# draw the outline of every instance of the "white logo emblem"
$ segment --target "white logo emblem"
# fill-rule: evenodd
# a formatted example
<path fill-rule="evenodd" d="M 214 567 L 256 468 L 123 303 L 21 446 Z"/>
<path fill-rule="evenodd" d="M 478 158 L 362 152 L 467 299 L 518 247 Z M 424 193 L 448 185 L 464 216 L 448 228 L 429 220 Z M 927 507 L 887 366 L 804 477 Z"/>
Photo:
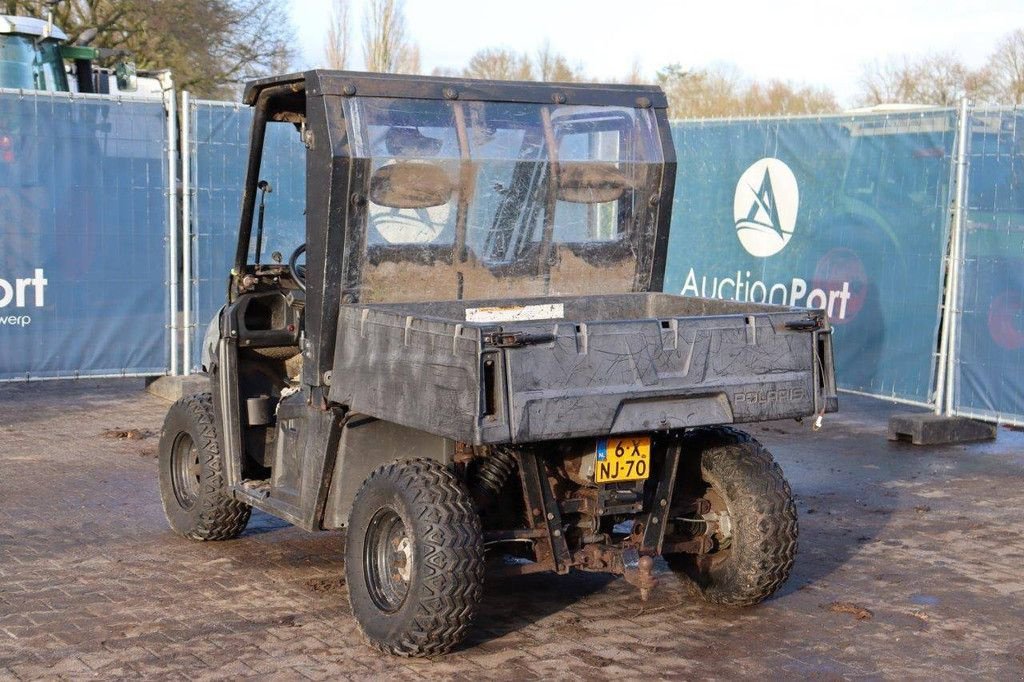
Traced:
<path fill-rule="evenodd" d="M 796 179 L 790 168 L 783 162 L 774 158 L 763 158 L 752 165 L 741 175 L 736 187 L 734 201 L 734 218 L 737 235 L 743 247 L 752 255 L 758 257 L 769 257 L 781 251 L 791 239 L 795 226 L 799 201 L 799 193 Z"/>

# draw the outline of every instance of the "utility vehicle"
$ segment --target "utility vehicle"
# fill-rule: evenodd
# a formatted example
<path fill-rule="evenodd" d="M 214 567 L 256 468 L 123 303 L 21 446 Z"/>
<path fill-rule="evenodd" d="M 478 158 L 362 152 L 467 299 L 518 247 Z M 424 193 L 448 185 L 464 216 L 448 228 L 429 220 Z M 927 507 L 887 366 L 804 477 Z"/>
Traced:
<path fill-rule="evenodd" d="M 663 92 L 654 86 L 515 83 L 315 70 L 252 82 L 243 96 L 254 112 L 237 247 L 226 305 L 208 329 L 202 355 L 211 390 L 176 402 L 166 418 L 159 447 L 162 500 L 172 529 L 194 540 L 224 540 L 243 532 L 253 506 L 308 530 L 347 528 L 345 570 L 352 613 L 370 644 L 393 654 L 416 656 L 445 653 L 464 636 L 481 596 L 484 575 L 581 570 L 623 574 L 647 598 L 656 584 L 655 559 L 661 556 L 711 602 L 749 606 L 769 596 L 788 578 L 797 546 L 797 517 L 789 485 L 766 449 L 730 424 L 818 416 L 837 408 L 829 324 L 823 311 L 682 297 L 661 293 L 676 165 Z M 263 252 L 283 238 L 263 218 L 269 183 L 260 177 L 264 136 L 272 125 L 292 125 L 306 149 L 305 232 L 285 251 Z"/>

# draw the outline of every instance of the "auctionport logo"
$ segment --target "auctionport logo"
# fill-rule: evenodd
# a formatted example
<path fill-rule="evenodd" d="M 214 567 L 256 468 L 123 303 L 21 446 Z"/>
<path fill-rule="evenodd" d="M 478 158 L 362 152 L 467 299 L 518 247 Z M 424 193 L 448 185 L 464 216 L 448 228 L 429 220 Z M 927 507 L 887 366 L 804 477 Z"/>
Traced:
<path fill-rule="evenodd" d="M 15 278 L 11 280 L 0 278 L 0 327 L 25 327 L 31 324 L 32 320 L 31 316 L 21 312 L 27 307 L 42 308 L 45 304 L 45 288 L 48 283 L 42 268 L 35 268 L 32 277 L 25 277 Z M 12 305 L 15 311 L 9 310 Z"/>
<path fill-rule="evenodd" d="M 799 192 L 795 175 L 785 163 L 775 158 L 763 158 L 750 166 L 741 176 L 737 184 L 734 197 L 734 219 L 737 236 L 744 249 L 755 257 L 767 257 L 777 254 L 788 244 L 794 232 L 799 204 Z"/>
<path fill-rule="evenodd" d="M 823 259 L 812 281 L 790 274 L 777 279 L 761 278 L 766 272 L 777 268 L 739 268 L 727 273 L 702 273 L 691 267 L 686 275 L 680 293 L 685 296 L 723 299 L 762 304 L 774 304 L 825 310 L 833 321 L 846 321 L 855 317 L 863 302 L 863 291 L 866 286 L 862 268 L 857 272 L 858 259 L 848 257 L 844 250 L 833 250 Z M 741 175 L 735 190 L 733 211 L 736 234 L 743 248 L 752 256 L 766 258 L 781 252 L 793 237 L 799 205 L 799 192 L 795 176 L 790 168 L 781 160 L 769 157 L 758 160 Z M 860 288 L 851 286 L 851 276 L 859 273 Z M 776 264 L 787 270 L 784 260 Z"/>

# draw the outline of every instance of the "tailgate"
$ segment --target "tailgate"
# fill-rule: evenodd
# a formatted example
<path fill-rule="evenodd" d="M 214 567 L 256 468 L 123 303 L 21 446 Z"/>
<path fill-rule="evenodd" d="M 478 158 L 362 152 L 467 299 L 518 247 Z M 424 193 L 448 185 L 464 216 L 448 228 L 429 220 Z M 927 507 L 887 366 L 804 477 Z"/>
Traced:
<path fill-rule="evenodd" d="M 814 311 L 777 312 L 549 325 L 516 325 L 515 332 L 493 340 L 503 347 L 508 397 L 508 416 L 512 439 L 516 442 L 802 417 L 836 409 L 830 331 L 822 313 Z"/>

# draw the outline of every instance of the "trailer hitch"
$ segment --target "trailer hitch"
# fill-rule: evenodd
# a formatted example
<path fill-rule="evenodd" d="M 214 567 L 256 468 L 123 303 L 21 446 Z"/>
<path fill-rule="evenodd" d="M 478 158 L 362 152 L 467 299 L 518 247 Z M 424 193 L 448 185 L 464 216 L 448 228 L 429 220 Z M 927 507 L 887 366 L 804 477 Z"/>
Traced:
<path fill-rule="evenodd" d="M 652 591 L 657 584 L 657 580 L 654 576 L 654 559 L 647 555 L 640 555 L 636 547 L 628 547 L 623 549 L 620 557 L 622 574 L 625 580 L 639 589 L 641 601 L 647 601 Z"/>
<path fill-rule="evenodd" d="M 618 547 L 592 544 L 585 547 L 574 555 L 574 566 L 580 570 L 617 573 L 623 576 L 625 580 L 639 589 L 641 601 L 647 601 L 658 581 L 654 574 L 654 558 L 646 554 L 641 554 L 639 548 L 633 545 Z"/>

